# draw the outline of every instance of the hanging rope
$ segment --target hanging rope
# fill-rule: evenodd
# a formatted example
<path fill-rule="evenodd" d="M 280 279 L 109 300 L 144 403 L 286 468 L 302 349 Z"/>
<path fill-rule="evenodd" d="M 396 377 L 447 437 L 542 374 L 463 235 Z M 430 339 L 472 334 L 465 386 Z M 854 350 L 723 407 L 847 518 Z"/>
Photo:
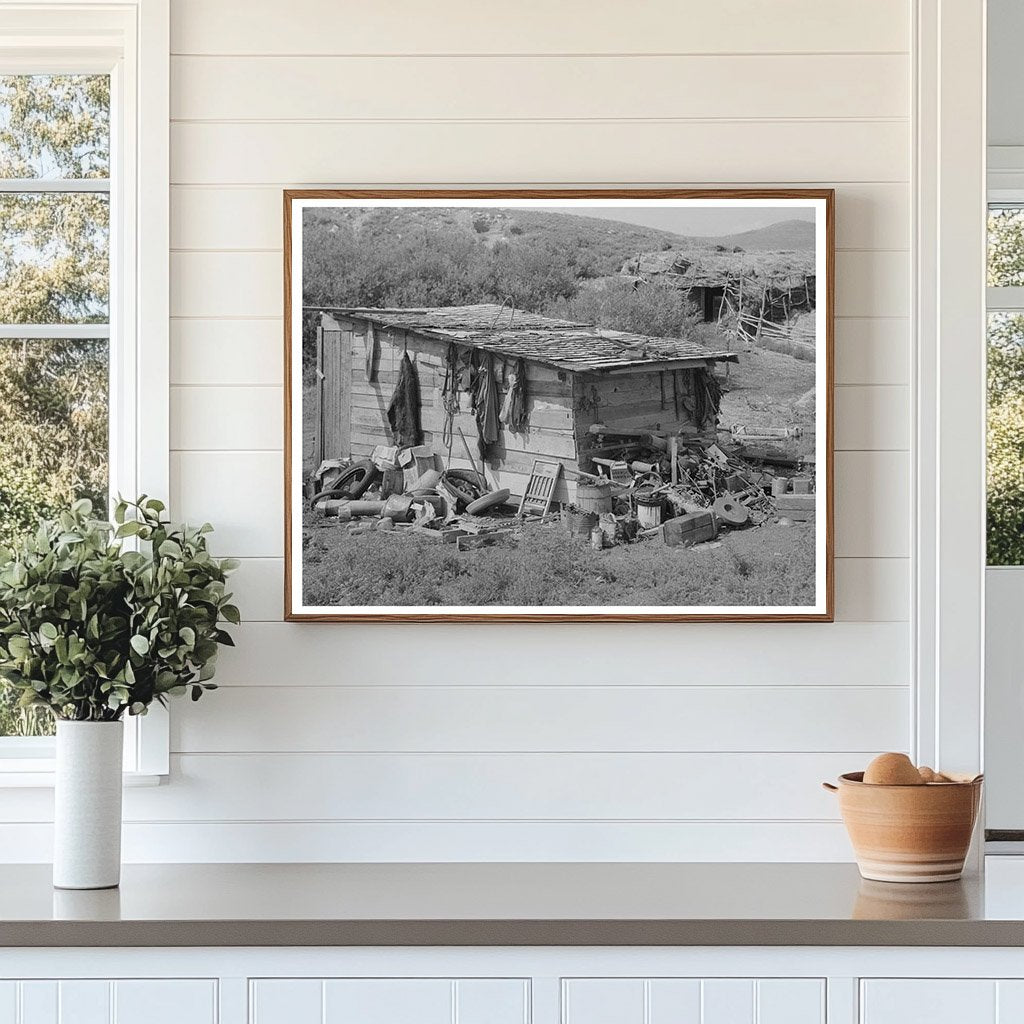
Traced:
<path fill-rule="evenodd" d="M 454 418 L 459 409 L 458 384 L 458 349 L 455 343 L 451 342 L 448 347 L 445 359 L 445 373 L 442 388 L 442 403 L 445 415 L 442 434 L 442 439 L 449 452 L 449 462 L 453 439 L 453 426 Z"/>

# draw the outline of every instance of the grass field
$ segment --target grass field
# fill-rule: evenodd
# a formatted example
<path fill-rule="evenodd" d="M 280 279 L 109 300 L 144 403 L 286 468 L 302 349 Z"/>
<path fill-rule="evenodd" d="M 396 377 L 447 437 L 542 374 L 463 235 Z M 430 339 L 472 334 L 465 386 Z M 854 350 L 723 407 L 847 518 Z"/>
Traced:
<path fill-rule="evenodd" d="M 815 534 L 812 525 L 772 526 L 721 535 L 720 544 L 687 549 L 666 547 L 657 539 L 597 552 L 555 524 L 529 530 L 518 547 L 483 549 L 465 552 L 413 536 L 374 533 L 351 535 L 344 527 L 327 526 L 308 530 L 303 552 L 304 596 L 306 604 L 336 606 L 392 605 L 471 606 L 679 606 L 724 605 L 758 606 L 807 605 L 814 603 Z"/>

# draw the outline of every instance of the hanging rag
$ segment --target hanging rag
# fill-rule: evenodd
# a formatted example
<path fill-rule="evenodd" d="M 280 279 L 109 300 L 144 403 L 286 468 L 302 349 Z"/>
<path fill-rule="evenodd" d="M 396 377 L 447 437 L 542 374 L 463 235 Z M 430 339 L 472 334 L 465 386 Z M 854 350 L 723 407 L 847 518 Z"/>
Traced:
<path fill-rule="evenodd" d="M 694 419 L 698 429 L 704 429 L 716 425 L 718 418 L 722 395 L 721 385 L 714 374 L 703 368 L 699 368 L 694 371 L 693 378 L 695 398 L 695 410 Z"/>
<path fill-rule="evenodd" d="M 379 342 L 373 325 L 368 325 L 364 338 L 365 350 L 365 368 L 366 378 L 369 383 L 377 383 L 380 351 Z"/>
<path fill-rule="evenodd" d="M 508 386 L 499 417 L 501 422 L 507 426 L 515 433 L 523 433 L 527 424 L 526 397 L 526 366 L 525 361 L 521 356 L 516 362 L 508 379 Z"/>
<path fill-rule="evenodd" d="M 498 396 L 495 373 L 493 352 L 482 353 L 477 369 L 474 407 L 478 430 L 478 446 L 482 460 L 487 459 L 490 447 L 499 439 Z"/>
<path fill-rule="evenodd" d="M 387 411 L 387 416 L 396 444 L 403 447 L 420 445 L 422 438 L 422 431 L 420 423 L 420 398 L 418 381 L 414 364 L 406 351 L 402 359 L 398 381 Z"/>

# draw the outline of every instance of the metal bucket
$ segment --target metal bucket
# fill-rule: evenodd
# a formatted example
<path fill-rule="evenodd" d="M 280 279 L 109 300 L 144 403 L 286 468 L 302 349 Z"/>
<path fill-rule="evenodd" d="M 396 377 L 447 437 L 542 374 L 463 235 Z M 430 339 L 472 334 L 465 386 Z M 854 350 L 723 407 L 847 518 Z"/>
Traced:
<path fill-rule="evenodd" d="M 665 501 L 663 495 L 653 493 L 649 491 L 635 492 L 634 498 L 637 506 L 638 519 L 641 529 L 647 529 L 655 528 L 661 525 Z"/>

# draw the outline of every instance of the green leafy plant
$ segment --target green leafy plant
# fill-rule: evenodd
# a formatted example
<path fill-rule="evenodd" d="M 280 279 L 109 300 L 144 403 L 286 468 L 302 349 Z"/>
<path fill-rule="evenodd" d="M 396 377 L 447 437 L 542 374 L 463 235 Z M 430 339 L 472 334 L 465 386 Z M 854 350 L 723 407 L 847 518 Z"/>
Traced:
<path fill-rule="evenodd" d="M 113 524 L 94 519 L 90 501 L 80 500 L 0 554 L 0 677 L 20 692 L 20 705 L 25 708 L 48 707 L 57 718 L 81 721 L 117 721 L 125 713 L 144 714 L 153 700 L 166 705 L 168 696 L 189 694 L 196 701 L 211 684 L 219 645 L 234 645 L 221 622 L 239 623 L 239 613 L 226 590 L 226 577 L 239 564 L 233 559 L 215 559 L 207 549 L 208 523 L 196 528 L 168 523 L 163 502 L 144 496 L 135 501 L 118 501 Z"/>

